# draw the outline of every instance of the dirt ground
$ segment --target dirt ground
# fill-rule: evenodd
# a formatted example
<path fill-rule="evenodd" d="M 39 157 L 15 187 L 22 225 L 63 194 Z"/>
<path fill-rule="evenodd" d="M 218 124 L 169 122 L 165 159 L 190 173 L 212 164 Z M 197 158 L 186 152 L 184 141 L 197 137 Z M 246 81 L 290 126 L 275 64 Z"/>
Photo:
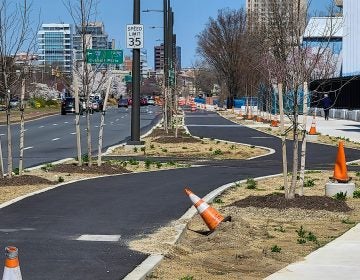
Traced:
<path fill-rule="evenodd" d="M 158 267 L 149 275 L 146 279 L 209 279 L 213 280 L 222 279 L 242 279 L 247 280 L 262 279 L 291 263 L 297 261 L 345 232 L 360 221 L 360 199 L 349 198 L 344 201 L 324 197 L 324 187 L 331 173 L 327 172 L 306 173 L 306 182 L 313 182 L 314 186 L 305 188 L 305 199 L 297 198 L 298 202 L 284 206 L 284 200 L 283 190 L 281 190 L 282 178 L 273 178 L 259 181 L 255 189 L 247 189 L 247 184 L 236 184 L 214 200 L 213 206 L 224 216 L 231 216 L 233 221 L 222 223 L 216 231 L 208 235 L 208 229 L 198 214 L 189 222 L 186 230 L 177 245 L 169 245 L 166 241 L 170 239 L 172 233 L 170 229 L 165 227 L 149 237 L 131 242 L 130 246 L 134 249 L 148 253 L 163 253 L 165 257 Z M 255 204 L 267 197 L 276 197 L 275 201 L 271 202 L 265 208 L 263 204 Z M 352 173 L 357 185 L 360 186 L 360 177 Z M 248 206 L 249 201 L 257 206 Z"/>

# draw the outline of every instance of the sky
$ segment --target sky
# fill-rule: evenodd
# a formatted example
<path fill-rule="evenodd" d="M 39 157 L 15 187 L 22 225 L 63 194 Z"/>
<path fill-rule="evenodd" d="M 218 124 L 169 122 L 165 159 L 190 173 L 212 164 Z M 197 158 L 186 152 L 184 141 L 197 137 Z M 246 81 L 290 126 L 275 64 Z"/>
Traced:
<path fill-rule="evenodd" d="M 171 4 L 174 12 L 174 31 L 177 37 L 177 45 L 181 47 L 182 63 L 182 67 L 190 67 L 194 65 L 197 59 L 196 54 L 197 41 L 196 37 L 205 27 L 210 17 L 216 18 L 218 10 L 224 8 L 237 9 L 245 7 L 245 0 L 171 0 Z M 133 0 L 99 0 L 96 19 L 104 22 L 106 31 L 109 35 L 109 39 L 115 39 L 117 49 L 123 49 L 125 54 L 131 53 L 126 49 L 125 36 L 125 29 L 127 24 L 132 24 L 133 18 Z M 141 23 L 144 24 L 144 47 L 147 51 L 149 68 L 154 68 L 154 46 L 160 44 L 163 37 L 163 23 L 162 12 L 141 12 Z M 32 15 L 39 15 L 40 23 L 73 23 L 72 19 L 64 5 L 62 0 L 33 0 Z M 163 0 L 141 0 L 141 10 L 162 10 Z M 312 0 L 311 5 L 311 11 L 326 11 L 326 8 L 332 0 Z M 78 0 L 69 0 L 75 2 Z"/>

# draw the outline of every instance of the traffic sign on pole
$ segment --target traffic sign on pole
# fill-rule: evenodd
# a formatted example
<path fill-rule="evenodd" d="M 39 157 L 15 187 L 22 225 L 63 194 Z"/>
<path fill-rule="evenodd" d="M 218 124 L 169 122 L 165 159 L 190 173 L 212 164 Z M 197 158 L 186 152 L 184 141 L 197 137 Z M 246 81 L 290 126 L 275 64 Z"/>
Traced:
<path fill-rule="evenodd" d="M 122 64 L 123 62 L 123 51 L 121 50 L 101 49 L 87 49 L 86 52 L 86 59 L 87 63 L 94 64 Z"/>
<path fill-rule="evenodd" d="M 132 25 L 127 25 L 126 30 L 126 42 L 127 48 L 132 49 L 140 49 L 144 47 L 144 28 L 142 24 L 130 24 Z"/>

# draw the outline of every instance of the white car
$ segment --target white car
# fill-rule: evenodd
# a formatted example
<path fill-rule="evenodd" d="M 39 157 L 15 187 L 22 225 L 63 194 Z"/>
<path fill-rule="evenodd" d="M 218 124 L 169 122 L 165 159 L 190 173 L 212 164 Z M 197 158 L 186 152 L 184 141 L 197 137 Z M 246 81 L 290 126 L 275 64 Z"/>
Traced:
<path fill-rule="evenodd" d="M 147 104 L 150 105 L 155 105 L 155 100 L 151 98 L 147 100 Z"/>

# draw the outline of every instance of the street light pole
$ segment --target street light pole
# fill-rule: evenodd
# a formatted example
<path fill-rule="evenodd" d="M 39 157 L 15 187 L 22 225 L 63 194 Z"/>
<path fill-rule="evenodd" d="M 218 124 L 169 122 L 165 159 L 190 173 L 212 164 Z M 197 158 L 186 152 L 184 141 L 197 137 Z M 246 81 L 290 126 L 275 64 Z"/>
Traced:
<path fill-rule="evenodd" d="M 140 139 L 140 49 L 133 49 L 133 54 L 132 77 L 132 101 L 131 124 L 131 141 L 127 145 L 141 145 L 144 143 Z M 134 0 L 133 23 L 136 24 L 140 24 L 140 0 Z"/>

